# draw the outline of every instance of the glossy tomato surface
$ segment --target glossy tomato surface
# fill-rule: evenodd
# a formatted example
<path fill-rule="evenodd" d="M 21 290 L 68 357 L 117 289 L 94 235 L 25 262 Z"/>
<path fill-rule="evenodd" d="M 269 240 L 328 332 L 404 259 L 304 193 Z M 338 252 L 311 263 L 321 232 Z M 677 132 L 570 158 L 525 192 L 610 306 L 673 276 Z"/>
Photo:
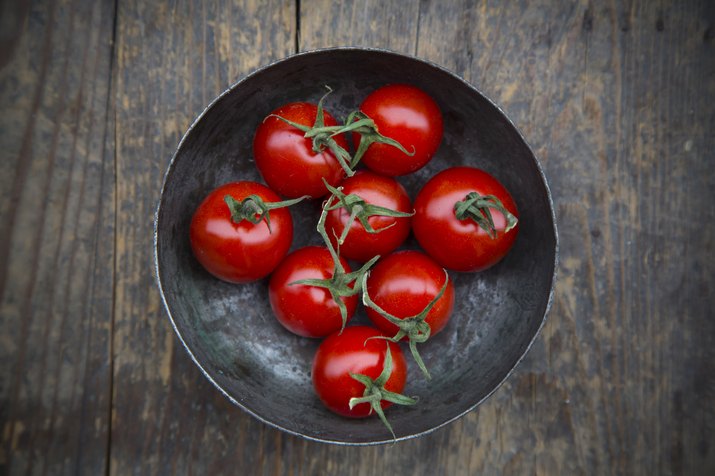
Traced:
<path fill-rule="evenodd" d="M 412 222 L 415 236 L 424 250 L 442 266 L 455 271 L 468 272 L 479 271 L 489 268 L 501 260 L 512 247 L 518 234 L 518 224 L 508 232 L 504 231 L 507 225 L 504 215 L 498 210 L 490 209 L 496 232 L 496 238 L 492 237 L 472 219 L 459 220 L 455 215 L 454 207 L 456 202 L 463 200 L 471 192 L 476 192 L 482 195 L 495 195 L 512 215 L 518 218 L 517 207 L 509 192 L 491 175 L 479 169 L 471 167 L 454 167 L 440 172 L 427 182 L 418 194 L 414 204 L 416 212 Z"/>
<path fill-rule="evenodd" d="M 322 181 L 323 177 L 330 185 L 337 186 L 344 177 L 344 172 L 335 156 L 327 148 L 317 155 L 313 150 L 312 140 L 304 137 L 304 132 L 274 116 L 268 116 L 259 126 L 254 137 L 253 148 L 256 165 L 267 184 L 281 195 L 292 198 L 308 195 L 315 198 L 325 195 L 327 191 Z M 309 103 L 300 102 L 287 104 L 273 111 L 272 114 L 306 126 L 313 126 L 317 115 L 317 106 Z M 324 126 L 333 126 L 338 124 L 328 112 L 324 111 Z M 335 136 L 336 142 L 346 150 L 348 146 L 344 135 Z"/>
<path fill-rule="evenodd" d="M 370 216 L 367 221 L 374 230 L 382 230 L 377 233 L 368 233 L 358 219 L 349 224 L 350 214 L 345 208 L 338 208 L 329 212 L 326 219 L 326 229 L 334 247 L 337 243 L 337 236 L 341 236 L 348 224 L 350 229 L 346 238 L 340 249 L 341 256 L 363 262 L 367 261 L 377 255 L 387 255 L 401 245 L 409 234 L 411 226 L 411 217 Z M 354 194 L 363 199 L 366 203 L 401 212 L 409 213 L 413 211 L 409 197 L 403 186 L 393 178 L 379 175 L 368 171 L 359 171 L 354 176 L 347 178 L 342 184 L 344 195 Z"/>
<path fill-rule="evenodd" d="M 331 279 L 334 271 L 334 264 L 328 248 L 316 246 L 308 246 L 299 249 L 288 255 L 272 275 L 269 284 L 269 300 L 275 316 L 284 327 L 295 334 L 306 337 L 323 337 L 341 329 L 342 321 L 340 310 L 329 291 L 325 288 L 301 284 L 290 284 L 303 279 Z M 348 321 L 354 314 L 358 303 L 358 295 L 341 298 L 346 305 Z M 340 259 L 346 273 L 351 272 L 348 262 Z"/>
<path fill-rule="evenodd" d="M 343 333 L 334 333 L 323 341 L 319 347 L 314 358 L 312 369 L 313 386 L 318 396 L 325 406 L 334 412 L 344 416 L 357 418 L 369 416 L 371 412 L 370 403 L 361 403 L 349 409 L 349 399 L 362 397 L 365 389 L 364 385 L 351 377 L 350 373 L 364 375 L 374 380 L 378 378 L 383 370 L 386 351 L 389 344 L 393 362 L 392 372 L 384 387 L 389 391 L 402 394 L 406 382 L 407 368 L 404 356 L 399 346 L 384 339 L 371 339 L 369 338 L 382 335 L 378 330 L 365 326 L 352 326 L 344 329 Z M 393 404 L 383 400 L 380 405 L 384 409 Z"/>
<path fill-rule="evenodd" d="M 264 185 L 254 182 L 243 181 L 225 184 L 211 192 L 198 207 L 193 215 L 190 227 L 190 241 L 194 255 L 207 271 L 219 278 L 228 282 L 243 283 L 258 280 L 268 275 L 280 262 L 288 252 L 293 238 L 293 222 L 288 208 L 279 208 L 270 211 L 270 230 L 265 220 L 255 224 L 246 220 L 236 223 L 232 221 L 230 210 L 224 199 L 228 194 L 239 202 L 250 195 L 257 195 L 266 202 L 279 202 L 281 198 Z"/>
<path fill-rule="evenodd" d="M 397 251 L 380 259 L 371 271 L 367 283 L 367 290 L 373 302 L 385 311 L 398 318 L 406 318 L 419 314 L 438 294 L 447 278 L 445 271 L 428 256 L 421 252 L 412 250 Z M 444 293 L 427 315 L 425 321 L 430 327 L 432 335 L 438 334 L 448 323 L 454 306 L 454 285 L 450 280 Z M 373 309 L 367 307 L 366 312 L 371 321 L 381 330 L 390 336 L 394 336 L 399 330 L 397 326 L 386 319 Z"/>
<path fill-rule="evenodd" d="M 443 134 L 443 119 L 439 106 L 428 94 L 416 87 L 404 84 L 393 84 L 377 89 L 366 98 L 360 107 L 361 111 L 369 116 L 375 123 L 380 134 L 398 141 L 409 152 L 415 153 L 411 156 L 388 144 L 378 143 L 371 144 L 362 159 L 363 163 L 372 170 L 383 175 L 398 176 L 412 173 L 426 165 L 432 158 L 440 145 Z M 359 143 L 359 135 L 355 141 Z"/>

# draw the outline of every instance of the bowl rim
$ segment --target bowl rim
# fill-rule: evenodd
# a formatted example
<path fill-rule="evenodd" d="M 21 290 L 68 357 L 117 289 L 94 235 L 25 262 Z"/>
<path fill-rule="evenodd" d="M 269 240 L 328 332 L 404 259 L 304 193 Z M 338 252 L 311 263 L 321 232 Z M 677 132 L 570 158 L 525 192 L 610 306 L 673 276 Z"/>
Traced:
<path fill-rule="evenodd" d="M 536 154 L 526 141 L 522 132 L 513 122 L 501 107 L 474 85 L 452 71 L 432 61 L 409 54 L 383 48 L 356 46 L 339 46 L 306 50 L 274 60 L 242 76 L 212 100 L 197 116 L 191 123 L 179 142 L 164 173 L 158 201 L 154 215 L 153 246 L 155 280 L 158 287 L 162 302 L 176 335 L 187 352 L 202 374 L 232 403 L 258 420 L 272 427 L 293 435 L 312 441 L 343 446 L 369 446 L 404 441 L 423 436 L 446 426 L 474 410 L 495 393 L 512 374 L 528 353 L 542 330 L 554 299 L 554 293 L 557 276 L 559 255 L 559 238 L 552 195 L 542 166 Z M 283 426 L 268 419 L 250 409 L 231 395 L 215 380 L 198 360 L 181 333 L 170 309 L 162 283 L 162 276 L 159 266 L 159 231 L 158 227 L 165 189 L 182 146 L 197 125 L 220 100 L 249 79 L 277 65 L 300 57 L 325 55 L 336 52 L 370 52 L 383 55 L 391 55 L 422 63 L 452 77 L 480 96 L 499 112 L 516 133 L 518 138 L 531 154 L 546 194 L 554 236 L 554 256 L 553 269 L 546 306 L 540 323 L 521 355 L 495 386 L 479 400 L 465 410 L 428 429 L 415 433 L 394 438 L 379 438 L 371 441 L 357 442 L 326 438 L 305 434 Z"/>

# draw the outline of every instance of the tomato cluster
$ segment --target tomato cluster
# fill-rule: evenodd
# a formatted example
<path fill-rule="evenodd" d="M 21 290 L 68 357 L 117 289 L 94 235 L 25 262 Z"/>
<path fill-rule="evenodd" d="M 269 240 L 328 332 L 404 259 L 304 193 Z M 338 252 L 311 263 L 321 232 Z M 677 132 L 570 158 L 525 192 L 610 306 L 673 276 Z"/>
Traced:
<path fill-rule="evenodd" d="M 298 102 L 282 105 L 266 117 L 255 133 L 253 151 L 258 170 L 269 187 L 253 182 L 232 182 L 215 189 L 197 208 L 190 226 L 190 242 L 197 260 L 215 277 L 238 284 L 269 277 L 269 301 L 278 323 L 299 336 L 324 339 L 318 348 L 312 367 L 313 386 L 319 399 L 334 412 L 351 418 L 377 414 L 392 433 L 383 411 L 392 404 L 413 405 L 415 400 L 402 394 L 407 381 L 407 365 L 400 344 L 403 340 L 425 377 L 431 377 L 417 347 L 446 327 L 455 305 L 455 290 L 448 271 L 469 272 L 484 270 L 499 262 L 513 246 L 518 230 L 518 214 L 514 200 L 494 176 L 473 167 L 450 167 L 433 176 L 420 190 L 413 204 L 396 177 L 420 170 L 435 156 L 443 136 L 443 118 L 437 103 L 421 89 L 410 85 L 394 84 L 375 89 L 341 125 L 323 107 L 325 96 L 316 104 Z M 293 221 L 287 207 L 309 197 L 324 199 L 316 227 L 324 246 L 307 246 L 288 253 L 293 239 Z M 347 326 L 362 301 L 372 326 Z M 411 232 L 424 251 L 398 250 Z M 348 149 L 349 137 L 356 147 L 352 154 Z"/>

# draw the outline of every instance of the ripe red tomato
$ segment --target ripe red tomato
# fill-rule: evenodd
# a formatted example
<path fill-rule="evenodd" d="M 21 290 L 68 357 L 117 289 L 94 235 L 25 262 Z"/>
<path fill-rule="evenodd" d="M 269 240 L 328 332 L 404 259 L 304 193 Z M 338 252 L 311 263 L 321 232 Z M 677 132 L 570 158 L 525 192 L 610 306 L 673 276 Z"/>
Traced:
<path fill-rule="evenodd" d="M 401 245 L 410 233 L 411 216 L 396 217 L 373 215 L 365 218 L 369 224 L 377 233 L 369 233 L 357 218 L 353 220 L 344 241 L 340 247 L 340 255 L 350 259 L 365 262 L 377 255 L 387 255 Z M 355 175 L 344 180 L 342 184 L 342 192 L 346 195 L 354 194 L 365 201 L 357 205 L 364 210 L 370 211 L 365 205 L 377 206 L 404 213 L 412 213 L 411 202 L 404 188 L 393 178 L 379 175 L 366 171 L 359 171 Z M 334 248 L 342 234 L 350 221 L 351 214 L 344 206 L 328 211 L 325 226 Z"/>
<path fill-rule="evenodd" d="M 299 102 L 287 104 L 273 111 L 259 126 L 254 137 L 253 148 L 256 164 L 265 181 L 274 190 L 285 197 L 297 197 L 307 195 L 316 198 L 325 195 L 327 191 L 322 181 L 323 177 L 331 186 L 337 186 L 342 180 L 345 174 L 339 162 L 330 150 L 326 149 L 317 154 L 313 149 L 313 140 L 304 137 L 304 132 L 276 117 L 280 117 L 302 125 L 311 127 L 315 124 L 318 108 L 314 104 Z M 337 122 L 328 112 L 324 110 L 324 126 L 337 126 Z M 347 142 L 342 134 L 334 137 L 340 147 L 347 150 Z"/>
<path fill-rule="evenodd" d="M 367 291 L 372 302 L 388 313 L 398 318 L 402 319 L 417 315 L 423 311 L 432 300 L 436 298 L 447 278 L 445 271 L 427 255 L 418 251 L 405 250 L 393 253 L 379 260 L 371 271 L 367 280 Z M 450 279 L 444 293 L 437 301 L 424 320 L 430 326 L 432 336 L 438 333 L 448 324 L 454 305 L 454 285 Z M 375 310 L 367 306 L 366 311 L 371 321 L 388 336 L 395 336 L 399 330 L 398 326 L 389 321 Z"/>
<path fill-rule="evenodd" d="M 372 143 L 362 158 L 362 162 L 370 169 L 383 175 L 396 176 L 412 173 L 426 165 L 437 151 L 443 136 L 443 119 L 438 105 L 428 94 L 416 87 L 404 84 L 392 84 L 380 88 L 371 93 L 360 106 L 360 110 L 373 120 L 380 134 L 395 140 L 414 155 L 408 155 L 391 145 L 382 143 Z M 360 136 L 356 137 L 356 145 L 361 141 Z"/>
<path fill-rule="evenodd" d="M 344 416 L 357 418 L 369 416 L 374 409 L 369 402 L 360 403 L 350 408 L 350 399 L 364 397 L 366 386 L 351 376 L 351 373 L 363 375 L 375 381 L 383 371 L 388 344 L 392 358 L 392 370 L 384 386 L 387 391 L 399 394 L 405 388 L 407 369 L 405 358 L 399 346 L 395 343 L 372 337 L 383 336 L 378 330 L 365 326 L 352 326 L 344 329 L 342 333 L 335 333 L 325 339 L 319 347 L 314 358 L 312 369 L 313 386 L 318 396 L 325 406 L 334 412 Z M 385 409 L 393 403 L 386 400 L 380 400 L 380 408 Z"/>
<path fill-rule="evenodd" d="M 245 181 L 225 184 L 211 192 L 198 207 L 193 216 L 190 227 L 190 240 L 193 253 L 206 270 L 218 278 L 229 282 L 243 283 L 257 280 L 266 276 L 279 264 L 290 248 L 293 236 L 293 222 L 288 208 L 279 208 L 269 211 L 270 229 L 267 221 L 263 220 L 255 224 L 247 220 L 236 223 L 232 218 L 231 210 L 224 197 L 229 196 L 239 202 L 251 195 L 256 195 L 265 202 L 280 202 L 280 197 L 267 187 L 258 183 Z"/>
<path fill-rule="evenodd" d="M 413 230 L 418 241 L 425 251 L 442 266 L 457 271 L 467 272 L 484 270 L 494 265 L 506 255 L 515 242 L 518 232 L 518 212 L 514 201 L 506 189 L 493 177 L 484 171 L 471 167 L 454 167 L 440 172 L 424 185 L 416 198 L 415 205 L 416 214 L 413 218 Z M 471 197 L 475 200 L 471 208 L 482 225 L 470 217 L 459 219 L 455 210 L 455 204 L 464 200 L 472 192 L 479 194 Z M 491 229 L 484 210 L 489 212 L 493 221 Z M 503 207 L 498 206 L 490 196 L 497 199 Z M 506 217 L 504 211 L 508 212 Z"/>
<path fill-rule="evenodd" d="M 275 316 L 284 327 L 295 334 L 306 337 L 324 337 L 342 328 L 342 319 L 339 307 L 330 293 L 326 288 L 302 284 L 291 284 L 296 281 L 306 279 L 329 279 L 333 277 L 334 269 L 333 258 L 326 247 L 308 246 L 299 249 L 288 255 L 272 275 L 269 284 L 269 300 Z M 346 306 L 348 321 L 354 314 L 359 300 L 357 295 L 340 297 Z M 349 264 L 341 258 L 341 263 L 346 273 L 351 272 Z"/>

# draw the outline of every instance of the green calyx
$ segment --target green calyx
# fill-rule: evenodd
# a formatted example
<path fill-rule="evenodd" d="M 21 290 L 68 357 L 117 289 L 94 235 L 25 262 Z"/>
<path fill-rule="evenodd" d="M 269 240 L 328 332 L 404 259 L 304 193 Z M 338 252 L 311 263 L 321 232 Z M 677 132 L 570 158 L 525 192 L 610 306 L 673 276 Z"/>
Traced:
<path fill-rule="evenodd" d="M 344 126 L 338 133 L 354 132 L 360 135 L 360 142 L 350 164 L 351 168 L 355 168 L 371 144 L 376 143 L 383 143 L 389 145 L 398 149 L 410 157 L 415 154 L 414 146 L 411 152 L 407 150 L 404 146 L 394 139 L 385 136 L 379 133 L 377 126 L 371 118 L 361 111 L 354 111 L 348 115 Z"/>
<path fill-rule="evenodd" d="M 476 192 L 470 192 L 464 199 L 455 203 L 454 210 L 456 218 L 460 220 L 470 219 L 476 222 L 494 240 L 497 236 L 497 231 L 492 216 L 491 209 L 501 212 L 505 218 L 507 223 L 504 233 L 508 232 L 516 226 L 518 222 L 517 218 L 505 208 L 501 201 L 495 195 L 481 195 Z"/>
<path fill-rule="evenodd" d="M 409 340 L 409 347 L 412 355 L 416 363 L 427 379 L 431 379 L 431 376 L 422 359 L 417 349 L 417 345 L 426 342 L 429 338 L 431 334 L 431 329 L 429 325 L 425 320 L 428 314 L 443 295 L 447 288 L 449 280 L 449 275 L 445 269 L 445 281 L 437 295 L 433 298 L 421 312 L 413 316 L 402 318 L 397 317 L 389 313 L 376 304 L 370 297 L 367 291 L 367 274 L 362 277 L 363 280 L 362 285 L 363 290 L 362 297 L 364 305 L 374 310 L 387 320 L 395 325 L 399 328 L 398 332 L 392 337 L 374 337 L 392 341 L 393 342 L 398 342 L 406 336 Z"/>
<path fill-rule="evenodd" d="M 266 202 L 259 196 L 254 194 L 246 197 L 243 200 L 239 201 L 229 195 L 224 195 L 224 200 L 230 211 L 231 215 L 231 219 L 235 224 L 239 224 L 245 220 L 255 224 L 265 221 L 269 231 L 272 232 L 270 222 L 270 210 L 291 206 L 309 197 L 305 196 L 289 200 L 277 202 Z"/>
<path fill-rule="evenodd" d="M 383 411 L 381 403 L 384 400 L 395 404 L 404 405 L 413 405 L 418 401 L 414 398 L 386 390 L 385 386 L 391 375 L 393 366 L 393 361 L 389 343 L 386 343 L 387 347 L 383 365 L 383 370 L 376 380 L 372 380 L 370 377 L 360 374 L 349 373 L 352 378 L 366 386 L 362 397 L 354 397 L 349 400 L 349 408 L 353 409 L 356 405 L 364 403 L 369 403 L 371 407 L 371 412 L 374 411 L 391 433 L 394 439 L 396 439 L 395 434 Z"/>
<path fill-rule="evenodd" d="M 352 159 L 349 152 L 339 145 L 334 137 L 342 133 L 343 126 L 339 125 L 333 126 L 325 126 L 323 103 L 325 99 L 332 91 L 331 87 L 326 86 L 327 90 L 326 94 L 321 97 L 317 106 L 317 110 L 315 122 L 312 126 L 307 126 L 289 120 L 277 115 L 271 115 L 294 127 L 304 132 L 304 137 L 312 140 L 312 148 L 314 153 L 319 154 L 323 152 L 326 148 L 332 152 L 345 172 L 348 177 L 354 175 L 354 171 L 351 165 Z"/>
<path fill-rule="evenodd" d="M 394 222 L 377 230 L 372 227 L 368 220 L 370 216 L 400 217 L 409 217 L 414 215 L 414 211 L 411 213 L 396 211 L 388 208 L 367 203 L 360 196 L 353 194 L 345 195 L 342 191 L 342 187 L 335 188 L 331 186 L 323 179 L 326 187 L 336 199 L 336 203 L 327 207 L 327 211 L 343 208 L 351 215 L 340 237 L 337 239 L 338 245 L 342 245 L 350 229 L 351 224 L 357 219 L 368 233 L 375 234 L 390 228 L 396 224 Z"/>
<path fill-rule="evenodd" d="M 344 125 L 326 126 L 324 120 L 323 100 L 333 91 L 330 87 L 326 85 L 327 93 L 320 98 L 317 108 L 316 120 L 312 127 L 294 122 L 277 115 L 271 115 L 304 132 L 304 137 L 312 140 L 312 149 L 317 154 L 322 153 L 326 148 L 332 152 L 345 172 L 347 176 L 353 176 L 355 168 L 371 144 L 376 143 L 382 143 L 387 144 L 398 149 L 410 157 L 415 154 L 414 146 L 411 152 L 397 141 L 379 133 L 377 126 L 371 118 L 359 110 L 351 112 L 346 119 Z M 356 133 L 360 135 L 360 143 L 354 155 L 351 157 L 350 153 L 338 144 L 334 137 L 347 133 Z"/>
<path fill-rule="evenodd" d="M 341 314 L 342 322 L 341 333 L 347 323 L 347 308 L 342 298 L 359 294 L 362 290 L 363 276 L 365 276 L 370 268 L 379 258 L 379 256 L 374 257 L 363 265 L 360 269 L 347 274 L 340 260 L 338 251 L 334 249 L 328 237 L 325 227 L 325 223 L 329 209 L 335 197 L 331 196 L 324 204 L 318 224 L 316 228 L 318 232 L 324 240 L 333 260 L 334 264 L 333 276 L 328 279 L 305 279 L 292 282 L 291 285 L 299 284 L 320 287 L 327 289 L 338 306 Z"/>

